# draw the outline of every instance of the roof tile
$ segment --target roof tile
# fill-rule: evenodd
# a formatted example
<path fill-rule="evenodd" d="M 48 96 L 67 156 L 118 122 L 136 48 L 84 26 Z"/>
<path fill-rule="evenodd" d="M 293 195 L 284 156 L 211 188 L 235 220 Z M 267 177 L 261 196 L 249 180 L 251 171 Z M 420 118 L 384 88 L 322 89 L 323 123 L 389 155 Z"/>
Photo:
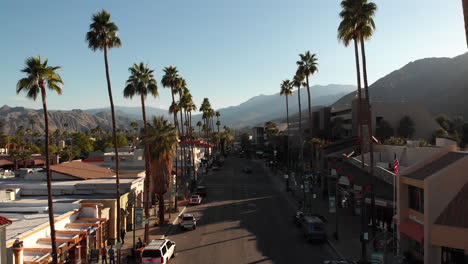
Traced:
<path fill-rule="evenodd" d="M 107 168 L 103 168 L 92 164 L 79 161 L 71 162 L 62 163 L 57 165 L 53 165 L 50 167 L 51 171 L 64 174 L 81 179 L 94 179 L 112 177 L 116 174 L 111 170 Z"/>
<path fill-rule="evenodd" d="M 0 217 L 0 226 L 9 225 L 13 222 L 9 219 L 5 217 L 1 216 Z"/>
<path fill-rule="evenodd" d="M 468 183 L 466 183 L 454 198 L 448 205 L 441 214 L 436 221 L 436 224 L 457 227 L 464 228 L 468 228 Z"/>
<path fill-rule="evenodd" d="M 419 180 L 424 180 L 428 177 L 442 169 L 448 167 L 448 166 L 462 158 L 466 157 L 468 155 L 467 153 L 455 152 L 448 152 L 447 154 L 420 168 L 415 171 L 410 173 L 407 175 L 401 175 L 403 176 Z"/>

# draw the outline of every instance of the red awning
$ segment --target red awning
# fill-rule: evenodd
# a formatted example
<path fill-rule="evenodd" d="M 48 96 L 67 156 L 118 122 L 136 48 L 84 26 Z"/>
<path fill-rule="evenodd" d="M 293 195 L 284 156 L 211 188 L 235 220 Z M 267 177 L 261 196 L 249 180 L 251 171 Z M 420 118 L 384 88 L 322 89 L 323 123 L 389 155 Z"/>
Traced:
<path fill-rule="evenodd" d="M 0 161 L 0 166 L 10 165 L 14 165 L 14 163 L 8 160 L 2 159 Z"/>
<path fill-rule="evenodd" d="M 400 232 L 406 235 L 412 239 L 418 241 L 419 243 L 423 243 L 424 241 L 424 226 L 412 220 L 408 219 L 404 220 L 399 226 L 399 232 Z"/>
<path fill-rule="evenodd" d="M 45 163 L 45 161 L 43 160 L 35 159 L 34 161 L 33 159 L 33 164 L 36 165 L 44 165 Z"/>

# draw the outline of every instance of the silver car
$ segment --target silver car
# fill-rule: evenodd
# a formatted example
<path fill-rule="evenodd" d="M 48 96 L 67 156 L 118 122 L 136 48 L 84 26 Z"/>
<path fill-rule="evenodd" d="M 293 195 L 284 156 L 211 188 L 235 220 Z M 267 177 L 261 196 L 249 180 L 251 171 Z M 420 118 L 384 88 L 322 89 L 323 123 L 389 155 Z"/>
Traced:
<path fill-rule="evenodd" d="M 181 230 L 184 230 L 189 228 L 194 229 L 196 229 L 197 221 L 194 215 L 189 213 L 186 213 L 179 217 L 179 225 Z"/>

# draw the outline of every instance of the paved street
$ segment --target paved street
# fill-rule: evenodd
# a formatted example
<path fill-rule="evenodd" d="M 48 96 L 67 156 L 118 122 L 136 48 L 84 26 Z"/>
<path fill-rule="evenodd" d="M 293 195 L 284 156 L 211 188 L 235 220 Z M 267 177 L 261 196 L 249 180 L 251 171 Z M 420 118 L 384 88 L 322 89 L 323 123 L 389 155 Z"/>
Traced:
<path fill-rule="evenodd" d="M 202 205 L 188 207 L 186 212 L 194 213 L 199 220 L 197 230 L 181 231 L 174 227 L 168 237 L 177 243 L 177 257 L 173 259 L 172 263 L 296 263 L 319 263 L 323 260 L 333 258 L 334 254 L 331 248 L 327 244 L 313 243 L 307 243 L 298 228 L 293 225 L 291 217 L 295 211 L 280 189 L 280 185 L 272 179 L 259 163 L 251 160 L 229 157 L 220 171 L 214 172 L 206 177 L 203 184 L 208 187 L 208 196 Z M 253 170 L 252 174 L 245 174 L 241 171 L 244 166 L 250 166 Z"/>

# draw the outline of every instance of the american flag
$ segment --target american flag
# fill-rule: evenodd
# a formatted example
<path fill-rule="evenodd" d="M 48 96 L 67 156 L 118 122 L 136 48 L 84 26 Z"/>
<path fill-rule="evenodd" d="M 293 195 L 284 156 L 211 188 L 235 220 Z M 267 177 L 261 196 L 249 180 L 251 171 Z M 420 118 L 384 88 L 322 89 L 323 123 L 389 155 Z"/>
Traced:
<path fill-rule="evenodd" d="M 394 168 L 393 166 L 394 170 L 394 173 L 397 174 L 398 174 L 399 170 L 399 162 L 396 158 L 394 161 Z"/>

